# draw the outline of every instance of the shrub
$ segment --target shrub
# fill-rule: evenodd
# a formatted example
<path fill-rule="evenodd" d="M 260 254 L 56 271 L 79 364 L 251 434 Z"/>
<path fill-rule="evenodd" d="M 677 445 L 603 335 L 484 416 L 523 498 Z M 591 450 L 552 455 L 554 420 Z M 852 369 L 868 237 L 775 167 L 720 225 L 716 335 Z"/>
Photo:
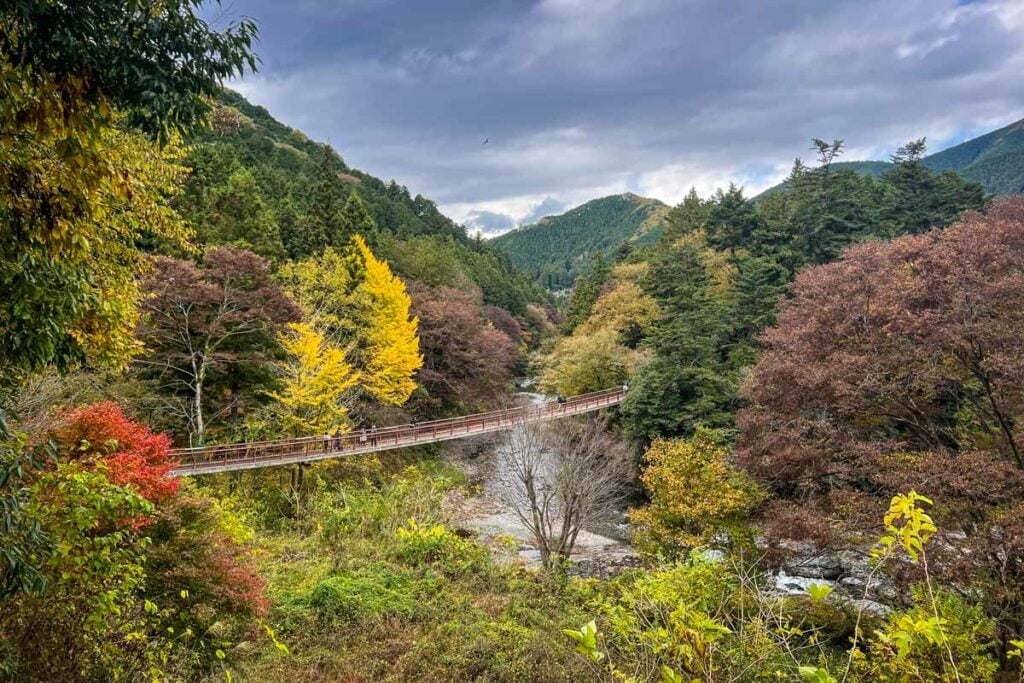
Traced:
<path fill-rule="evenodd" d="M 421 525 L 414 519 L 410 519 L 407 525 L 397 530 L 398 543 L 397 556 L 403 561 L 416 566 L 427 564 L 435 566 L 446 574 L 454 576 L 481 571 L 489 565 L 489 553 L 486 548 L 456 535 L 453 531 L 440 524 Z"/>
<path fill-rule="evenodd" d="M 890 616 L 883 628 L 876 630 L 868 645 L 867 659 L 860 660 L 860 671 L 868 680 L 889 681 L 911 680 L 926 683 L 950 683 L 954 681 L 991 681 L 998 667 L 992 654 L 995 632 L 995 622 L 984 615 L 981 606 L 969 605 L 954 593 L 939 591 L 932 600 L 925 585 L 915 585 L 912 590 L 915 606 Z"/>
<path fill-rule="evenodd" d="M 383 563 L 376 563 L 355 571 L 334 575 L 319 583 L 312 591 L 309 602 L 320 618 L 330 621 L 357 622 L 368 622 L 392 619 L 412 619 L 419 612 L 421 599 L 431 592 L 437 582 L 429 580 L 418 580 L 410 574 Z"/>
<path fill-rule="evenodd" d="M 103 465 L 109 481 L 118 485 L 129 486 L 150 502 L 159 503 L 173 496 L 179 485 L 179 480 L 166 476 L 176 463 L 170 456 L 171 440 L 167 435 L 154 433 L 144 425 L 130 420 L 116 403 L 105 402 L 67 411 L 62 417 L 64 424 L 52 435 L 62 457 Z"/>

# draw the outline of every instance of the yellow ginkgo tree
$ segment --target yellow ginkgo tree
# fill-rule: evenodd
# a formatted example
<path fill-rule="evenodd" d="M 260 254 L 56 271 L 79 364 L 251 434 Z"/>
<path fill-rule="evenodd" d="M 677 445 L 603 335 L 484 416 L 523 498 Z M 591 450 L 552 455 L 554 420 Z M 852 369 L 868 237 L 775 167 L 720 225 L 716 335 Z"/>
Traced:
<path fill-rule="evenodd" d="M 291 323 L 280 341 L 289 358 L 282 365 L 282 389 L 269 395 L 276 400 L 275 416 L 280 430 L 295 436 L 341 432 L 350 430 L 348 410 L 353 391 L 359 382 L 361 374 L 348 362 L 345 350 L 333 344 L 310 323 Z"/>
<path fill-rule="evenodd" d="M 414 374 L 424 361 L 419 353 L 418 319 L 410 316 L 411 301 L 401 279 L 394 275 L 387 263 L 375 257 L 360 235 L 353 236 L 354 257 L 360 260 L 363 267 L 363 277 L 352 296 L 354 307 L 359 311 L 361 346 L 364 362 L 362 387 L 384 404 L 402 405 L 415 389 Z"/>
<path fill-rule="evenodd" d="M 332 343 L 350 348 L 349 360 L 359 373 L 358 386 L 367 394 L 384 404 L 399 405 L 404 404 L 416 387 L 413 377 L 424 361 L 419 352 L 418 320 L 410 315 L 411 300 L 401 279 L 394 275 L 387 263 L 374 255 L 361 236 L 355 235 L 346 249 L 341 252 L 328 248 L 320 256 L 284 266 L 278 276 L 289 293 L 301 306 L 306 316 Z"/>

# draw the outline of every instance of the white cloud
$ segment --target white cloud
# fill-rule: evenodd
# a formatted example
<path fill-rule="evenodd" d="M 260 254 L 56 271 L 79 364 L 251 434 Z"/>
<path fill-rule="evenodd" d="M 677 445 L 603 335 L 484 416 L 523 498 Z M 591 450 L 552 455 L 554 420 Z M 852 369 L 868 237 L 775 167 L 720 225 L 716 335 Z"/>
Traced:
<path fill-rule="evenodd" d="M 532 220 L 543 201 L 567 208 L 599 196 L 630 191 L 675 203 L 692 185 L 705 195 L 733 181 L 755 194 L 786 175 L 794 157 L 810 158 L 810 138 L 845 138 L 848 158 L 883 158 L 908 139 L 927 136 L 932 147 L 1011 122 L 1024 113 L 1024 0 L 1001 0 L 960 5 L 954 0 L 836 0 L 782 0 L 774 3 L 656 0 L 543 0 L 535 4 L 391 1 L 383 10 L 367 0 L 349 1 L 341 13 L 305 0 L 300 9 L 267 0 L 236 0 L 236 10 L 262 19 L 264 72 L 233 85 L 280 119 L 334 145 L 348 163 L 433 198 L 455 220 L 495 226 Z"/>

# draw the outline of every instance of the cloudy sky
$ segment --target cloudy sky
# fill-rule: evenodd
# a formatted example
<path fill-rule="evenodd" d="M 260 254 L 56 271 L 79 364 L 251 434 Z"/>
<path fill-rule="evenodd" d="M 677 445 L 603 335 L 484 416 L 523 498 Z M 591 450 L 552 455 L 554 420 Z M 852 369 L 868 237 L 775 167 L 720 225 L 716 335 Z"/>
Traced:
<path fill-rule="evenodd" d="M 251 16 L 260 23 L 261 72 L 231 85 L 280 120 L 334 146 L 351 165 L 434 199 L 450 217 L 491 235 L 600 196 L 629 191 L 675 203 L 693 185 L 704 195 L 733 180 L 755 194 L 785 175 L 795 156 L 808 157 L 811 137 L 846 139 L 848 159 L 883 158 L 904 140 L 927 135 L 931 152 L 1024 117 L 1024 0 L 962 2 L 939 0 L 777 0 L 770 2 L 690 0 L 225 0 L 224 8 L 231 16 Z"/>

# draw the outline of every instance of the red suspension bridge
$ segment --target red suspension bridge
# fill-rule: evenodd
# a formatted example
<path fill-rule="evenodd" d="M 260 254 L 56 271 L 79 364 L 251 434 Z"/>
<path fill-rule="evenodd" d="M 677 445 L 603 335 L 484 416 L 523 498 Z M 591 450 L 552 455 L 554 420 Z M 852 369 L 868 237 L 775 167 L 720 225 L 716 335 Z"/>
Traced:
<path fill-rule="evenodd" d="M 517 425 L 555 419 L 594 411 L 620 404 L 627 390 L 620 387 L 581 395 L 567 399 L 482 413 L 466 416 L 371 430 L 362 430 L 336 435 L 326 435 L 266 441 L 174 449 L 172 455 L 180 464 L 170 474 L 175 477 L 217 473 L 315 461 L 444 441 L 509 429 Z"/>

